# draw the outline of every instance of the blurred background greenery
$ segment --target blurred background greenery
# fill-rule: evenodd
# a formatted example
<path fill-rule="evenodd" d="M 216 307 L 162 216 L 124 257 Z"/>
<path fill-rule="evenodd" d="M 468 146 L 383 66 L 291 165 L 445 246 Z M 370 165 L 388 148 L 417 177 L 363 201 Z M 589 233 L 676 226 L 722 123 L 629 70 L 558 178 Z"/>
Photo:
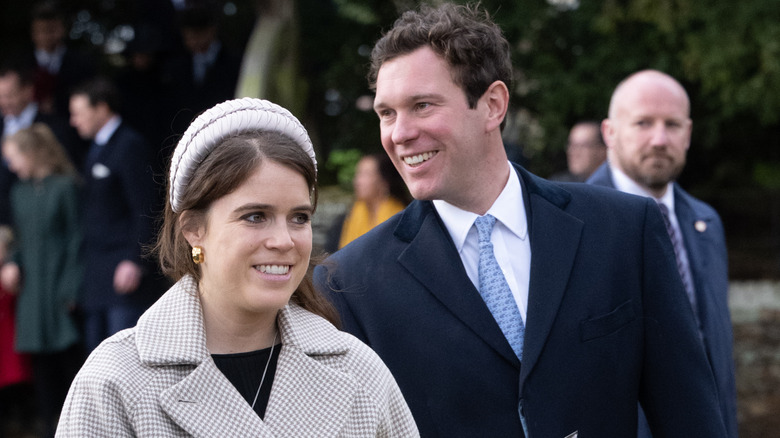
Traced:
<path fill-rule="evenodd" d="M 564 148 L 569 127 L 579 119 L 602 119 L 606 114 L 609 97 L 617 82 L 640 68 L 658 68 L 678 78 L 691 95 L 694 129 L 688 165 L 679 182 L 689 191 L 713 205 L 724 218 L 731 259 L 732 279 L 780 279 L 780 9 L 776 0 L 749 0 L 733 3 L 711 0 L 481 0 L 481 5 L 500 23 L 514 50 L 515 82 L 505 139 L 509 156 L 543 177 L 565 168 Z M 380 151 L 378 127 L 365 77 L 371 45 L 402 11 L 420 4 L 416 0 L 222 0 L 221 5 L 221 36 L 225 43 L 243 52 L 255 24 L 279 1 L 295 5 L 295 22 L 300 35 L 300 82 L 307 90 L 303 114 L 295 114 L 305 122 L 315 142 L 322 170 L 320 179 L 323 186 L 345 184 L 351 177 L 351 167 L 360 154 Z M 145 20 L 160 20 L 162 0 L 73 0 L 65 2 L 72 14 L 71 40 L 99 55 L 106 70 L 114 69 L 124 44 L 132 38 L 134 26 Z M 32 3 L 3 0 L 0 18 L 0 49 L 29 39 L 27 16 Z"/>

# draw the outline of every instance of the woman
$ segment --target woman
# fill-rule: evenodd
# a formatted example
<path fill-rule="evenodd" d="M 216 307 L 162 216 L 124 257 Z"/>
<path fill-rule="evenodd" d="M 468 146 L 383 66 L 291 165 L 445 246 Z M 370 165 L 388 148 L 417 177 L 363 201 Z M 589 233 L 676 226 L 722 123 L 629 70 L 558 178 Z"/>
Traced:
<path fill-rule="evenodd" d="M 316 163 L 312 146 L 304 127 L 285 109 L 266 101 L 245 98 L 221 103 L 198 117 L 180 140 L 172 159 L 165 213 L 157 250 L 164 272 L 178 282 L 140 318 L 136 327 L 114 335 L 95 350 L 74 381 L 61 417 L 57 436 L 260 436 L 345 436 L 419 436 L 410 413 L 388 369 L 368 347 L 333 326 L 334 312 L 326 300 L 315 293 L 310 281 L 311 217 L 316 205 Z"/>
<path fill-rule="evenodd" d="M 335 226 L 339 227 L 338 249 L 342 248 L 352 241 L 405 208 L 411 199 L 404 183 L 388 156 L 383 152 L 362 157 L 357 164 L 353 185 L 355 196 L 355 201 L 341 224 L 337 222 Z"/>
<path fill-rule="evenodd" d="M 0 276 L 4 288 L 11 292 L 19 290 L 16 306 L 16 351 L 30 354 L 37 411 L 42 421 L 44 437 L 54 436 L 58 416 L 72 380 L 82 364 L 84 356 L 81 339 L 74 312 L 82 284 L 83 269 L 79 254 L 81 231 L 78 210 L 78 198 L 79 186 L 77 174 L 64 149 L 48 126 L 35 122 L 28 128 L 17 131 L 3 141 L 2 153 L 10 168 L 19 178 L 11 190 L 11 207 L 18 238 L 18 250 L 13 259 L 3 266 Z"/>

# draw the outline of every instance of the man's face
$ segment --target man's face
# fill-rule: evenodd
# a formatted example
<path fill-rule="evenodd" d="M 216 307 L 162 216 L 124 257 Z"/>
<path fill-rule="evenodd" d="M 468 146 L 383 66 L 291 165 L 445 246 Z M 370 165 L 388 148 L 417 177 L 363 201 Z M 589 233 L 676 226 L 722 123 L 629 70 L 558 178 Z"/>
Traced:
<path fill-rule="evenodd" d="M 58 19 L 37 19 L 32 21 L 31 26 L 31 37 L 36 49 L 43 50 L 47 52 L 52 52 L 61 44 L 64 39 L 66 31 L 64 23 Z"/>
<path fill-rule="evenodd" d="M 689 102 L 682 87 L 669 78 L 655 74 L 646 74 L 628 81 L 613 103 L 615 111 L 605 123 L 605 138 L 611 150 L 610 161 L 636 182 L 650 191 L 662 196 L 667 184 L 677 178 L 684 167 L 691 134 L 692 123 L 689 117 Z"/>
<path fill-rule="evenodd" d="M 107 110 L 105 104 L 91 105 L 87 96 L 78 94 L 72 96 L 70 100 L 70 124 L 75 127 L 81 138 L 88 139 L 93 139 L 98 132 L 108 120 Z"/>
<path fill-rule="evenodd" d="M 378 72 L 374 108 L 380 119 L 381 142 L 415 198 L 424 200 L 441 199 L 465 209 L 473 202 L 484 174 L 486 131 L 487 106 L 481 98 L 475 109 L 469 109 L 465 93 L 453 80 L 448 64 L 427 46 L 410 53 L 385 61 Z"/>
<path fill-rule="evenodd" d="M 181 32 L 183 41 L 185 46 L 191 54 L 205 53 L 209 48 L 212 42 L 216 40 L 217 30 L 213 25 L 209 27 L 197 28 L 183 28 Z"/>
<path fill-rule="evenodd" d="M 5 75 L 0 77 L 0 110 L 3 116 L 19 116 L 24 109 L 34 100 L 34 92 L 32 84 L 22 85 L 18 74 L 10 72 Z"/>
<path fill-rule="evenodd" d="M 578 124 L 571 129 L 568 140 L 566 153 L 569 171 L 574 175 L 580 178 L 585 179 L 591 175 L 606 159 L 606 146 L 600 143 L 599 134 L 599 125 L 583 124 Z"/>

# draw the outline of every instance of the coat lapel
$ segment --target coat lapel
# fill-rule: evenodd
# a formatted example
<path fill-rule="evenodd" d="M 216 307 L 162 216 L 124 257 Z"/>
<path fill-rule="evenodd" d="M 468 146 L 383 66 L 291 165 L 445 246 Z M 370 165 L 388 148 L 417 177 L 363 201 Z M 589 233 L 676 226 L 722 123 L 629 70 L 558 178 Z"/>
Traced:
<path fill-rule="evenodd" d="M 399 255 L 398 262 L 449 310 L 455 316 L 501 355 L 518 367 L 520 362 L 509 345 L 487 307 L 466 273 L 456 249 L 445 227 L 441 222 L 431 202 L 421 202 L 415 201 L 405 212 L 396 230 L 396 237 L 408 242 L 408 247 Z"/>
<path fill-rule="evenodd" d="M 265 417 L 266 424 L 277 434 L 287 436 L 310 436 L 314 430 L 317 437 L 335 437 L 348 420 L 360 388 L 355 379 L 349 374 L 329 365 L 332 360 L 347 353 L 349 348 L 336 328 L 295 305 L 289 305 L 280 313 L 279 322 L 283 345 Z"/>
<path fill-rule="evenodd" d="M 349 418 L 359 387 L 354 378 L 331 364 L 332 360 L 349 352 L 349 347 L 341 333 L 327 322 L 291 303 L 280 312 L 279 321 L 282 347 L 264 420 L 260 419 L 246 401 L 215 365 L 206 347 L 196 282 L 190 277 L 184 277 L 145 314 L 139 322 L 137 330 L 137 343 L 142 362 L 149 366 L 170 367 L 181 374 L 181 380 L 171 377 L 172 385 L 160 394 L 160 406 L 177 425 L 195 437 L 236 436 L 270 437 L 275 436 L 307 436 L 317 430 L 317 436 L 327 437 L 335 436 Z M 181 336 L 160 336 L 161 333 L 171 334 L 176 333 Z"/>
<path fill-rule="evenodd" d="M 275 436 L 269 427 L 260 419 L 249 405 L 216 366 L 209 355 L 204 361 L 181 381 L 163 392 L 160 397 L 161 406 L 173 421 L 194 437 L 240 436 L 271 437 Z"/>
<path fill-rule="evenodd" d="M 694 209 L 689 200 L 689 196 L 676 183 L 674 184 L 675 196 L 675 211 L 689 257 L 692 269 L 702 273 L 706 271 L 709 250 L 707 247 L 709 243 L 709 235 L 706 231 L 712 227 L 716 218 L 709 215 L 699 215 Z"/>
<path fill-rule="evenodd" d="M 583 224 L 580 220 L 564 211 L 570 200 L 570 193 L 556 185 L 537 177 L 518 167 L 528 207 L 529 223 L 529 233 L 531 244 L 531 262 L 528 305 L 521 377 L 521 383 L 528 376 L 537 362 L 556 317 L 569 279 L 579 246 Z"/>

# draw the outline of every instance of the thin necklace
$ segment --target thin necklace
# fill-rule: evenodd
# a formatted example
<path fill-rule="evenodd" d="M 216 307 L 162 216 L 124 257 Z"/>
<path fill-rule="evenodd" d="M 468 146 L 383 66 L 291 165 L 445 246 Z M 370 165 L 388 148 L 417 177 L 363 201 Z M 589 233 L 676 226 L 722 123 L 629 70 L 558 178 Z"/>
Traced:
<path fill-rule="evenodd" d="M 273 339 L 270 353 L 262 375 L 261 380 L 254 398 L 251 408 L 254 409 L 257 400 L 261 389 L 269 366 L 272 358 L 275 345 L 278 333 L 278 331 L 276 331 Z"/>

